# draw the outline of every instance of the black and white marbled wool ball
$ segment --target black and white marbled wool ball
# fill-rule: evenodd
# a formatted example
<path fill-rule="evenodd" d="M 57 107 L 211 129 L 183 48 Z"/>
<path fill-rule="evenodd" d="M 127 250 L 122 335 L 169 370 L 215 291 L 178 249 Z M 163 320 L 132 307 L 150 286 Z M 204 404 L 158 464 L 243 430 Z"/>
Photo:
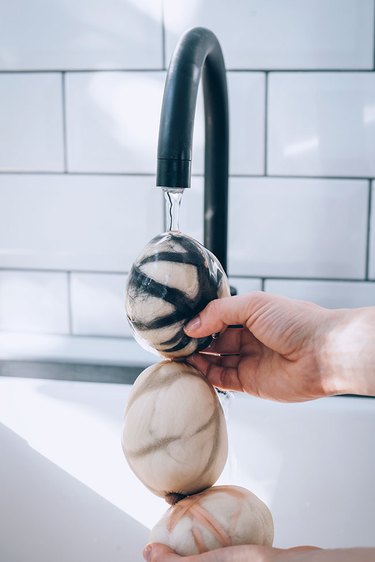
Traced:
<path fill-rule="evenodd" d="M 184 326 L 212 300 L 230 295 L 230 289 L 226 275 L 221 265 L 215 256 L 194 239 L 180 233 L 170 231 L 157 236 L 149 243 L 133 265 L 128 278 L 125 307 L 128 319 L 138 342 L 144 347 L 157 351 L 162 356 L 172 358 L 187 356 L 198 350 L 203 349 L 211 343 L 211 337 L 196 339 L 188 337 L 183 330 Z"/>

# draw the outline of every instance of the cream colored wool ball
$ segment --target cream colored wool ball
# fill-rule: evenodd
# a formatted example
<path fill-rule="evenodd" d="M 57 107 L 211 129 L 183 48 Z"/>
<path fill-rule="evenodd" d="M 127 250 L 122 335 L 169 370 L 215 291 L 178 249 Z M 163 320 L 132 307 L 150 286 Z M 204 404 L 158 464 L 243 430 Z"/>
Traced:
<path fill-rule="evenodd" d="M 246 489 L 238 486 L 215 486 L 196 495 L 183 499 L 170 508 L 151 531 L 150 541 L 165 544 L 183 556 L 193 555 L 222 547 L 247 544 L 272 546 L 274 532 L 272 516 L 266 505 L 255 495 Z"/>
<path fill-rule="evenodd" d="M 215 390 L 212 386 L 193 366 L 180 362 L 165 361 L 148 368 L 141 373 L 135 382 L 126 407 L 122 439 L 123 450 L 129 464 L 136 475 L 152 492 L 172 503 L 181 497 L 199 492 L 214 484 L 224 468 L 227 457 L 227 432 L 223 411 Z"/>
<path fill-rule="evenodd" d="M 186 335 L 183 329 L 187 322 L 200 312 L 212 300 L 230 295 L 230 288 L 224 271 L 216 257 L 197 241 L 190 237 L 177 232 L 167 232 L 157 236 L 149 243 L 133 265 L 128 277 L 125 306 L 128 319 L 137 340 L 143 347 L 157 351 L 159 355 L 170 358 L 183 357 L 208 346 L 212 337 L 193 339 Z"/>

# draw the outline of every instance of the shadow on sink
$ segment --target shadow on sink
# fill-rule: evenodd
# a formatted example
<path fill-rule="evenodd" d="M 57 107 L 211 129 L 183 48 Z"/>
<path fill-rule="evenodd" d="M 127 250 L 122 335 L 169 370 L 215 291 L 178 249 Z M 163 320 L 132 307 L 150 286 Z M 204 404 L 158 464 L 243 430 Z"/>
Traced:
<path fill-rule="evenodd" d="M 15 562 L 32 559 L 41 562 L 57 562 L 90 560 L 90 562 L 100 562 L 107 560 L 122 562 L 127 560 L 135 562 L 142 560 L 142 550 L 148 539 L 149 530 L 30 447 L 27 442 L 0 423 L 0 437 L 2 456 L 0 467 L 1 497 L 0 559 Z"/>

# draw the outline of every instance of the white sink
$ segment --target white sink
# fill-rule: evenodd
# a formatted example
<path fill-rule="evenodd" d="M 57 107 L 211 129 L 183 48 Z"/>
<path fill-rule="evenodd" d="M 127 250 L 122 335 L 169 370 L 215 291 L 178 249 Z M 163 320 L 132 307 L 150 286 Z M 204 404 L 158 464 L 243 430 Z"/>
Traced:
<path fill-rule="evenodd" d="M 9 562 L 67 562 L 104 562 L 142 562 L 142 547 L 147 542 L 149 530 L 168 506 L 143 487 L 129 469 L 121 452 L 120 433 L 124 408 L 131 387 L 127 385 L 57 381 L 0 377 L 0 521 L 0 559 Z M 314 544 L 324 547 L 374 546 L 375 464 L 374 440 L 375 418 L 375 400 L 363 398 L 333 398 L 295 405 L 278 404 L 237 394 L 231 402 L 229 415 L 230 459 L 219 482 L 246 486 L 261 497 L 270 506 L 275 522 L 275 546 Z"/>

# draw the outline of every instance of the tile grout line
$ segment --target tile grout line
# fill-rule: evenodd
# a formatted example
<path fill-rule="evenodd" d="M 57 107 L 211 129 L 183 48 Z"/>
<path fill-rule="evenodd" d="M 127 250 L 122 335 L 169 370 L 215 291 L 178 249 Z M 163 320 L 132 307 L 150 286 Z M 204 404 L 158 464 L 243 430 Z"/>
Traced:
<path fill-rule="evenodd" d="M 65 172 L 57 171 L 37 171 L 33 170 L 27 171 L 0 170 L 0 177 L 8 175 L 21 176 L 49 175 L 54 176 L 64 175 L 73 177 L 86 176 L 111 177 L 155 177 L 156 172 L 117 172 L 105 171 L 101 172 L 83 171 L 70 171 Z M 253 174 L 241 174 L 231 173 L 229 178 L 250 179 L 255 178 L 260 179 L 301 180 L 324 180 L 343 181 L 347 182 L 354 181 L 373 181 L 375 177 L 363 176 L 331 176 L 307 175 Z M 192 173 L 192 177 L 199 178 L 204 177 L 204 173 Z"/>
<path fill-rule="evenodd" d="M 73 333 L 71 334 L 67 333 L 47 332 L 36 332 L 32 333 L 28 332 L 30 335 L 38 337 L 58 337 L 67 338 L 82 339 L 86 338 L 95 339 L 117 340 L 121 341 L 126 340 L 130 341 L 134 341 L 133 335 L 126 335 L 122 336 L 101 334 L 101 335 L 96 334 L 84 333 L 77 334 Z M 21 333 L 23 333 L 19 331 L 9 332 L 5 330 L 0 330 L 0 336 L 7 334 L 16 337 Z M 0 363 L 4 360 L 0 359 Z"/>
<path fill-rule="evenodd" d="M 119 176 L 124 177 L 154 177 L 156 173 L 130 172 L 97 172 L 85 171 L 81 172 L 71 171 L 66 172 L 56 171 L 13 171 L 9 170 L 3 171 L 0 170 L 0 177 L 6 175 L 19 175 L 23 176 L 32 175 L 50 175 L 57 176 L 61 175 L 78 176 L 92 176 L 111 177 L 115 177 Z"/>
<path fill-rule="evenodd" d="M 25 273 L 29 272 L 44 273 L 57 273 L 64 274 L 68 273 L 73 274 L 81 274 L 104 275 L 128 275 L 129 271 L 128 270 L 120 271 L 111 270 L 79 269 L 66 269 L 68 268 L 61 269 L 57 268 L 31 267 L 14 267 L 0 266 L 0 272 L 10 272 Z"/>
<path fill-rule="evenodd" d="M 161 13 L 162 41 L 162 69 L 166 71 L 166 43 L 165 22 L 165 15 L 164 4 L 164 0 L 162 0 L 161 7 Z"/>
<path fill-rule="evenodd" d="M 71 285 L 71 271 L 67 271 L 67 287 L 68 307 L 68 313 L 69 331 L 69 335 L 71 336 L 75 335 L 73 333 L 73 314 L 72 310 Z"/>
<path fill-rule="evenodd" d="M 373 73 L 374 69 L 370 66 L 367 68 L 289 68 L 268 68 L 264 67 L 260 68 L 234 68 L 228 67 L 226 72 L 245 73 L 272 73 L 295 74 L 321 73 L 325 74 L 332 73 L 336 73 L 340 74 L 347 73 L 356 74 Z"/>
<path fill-rule="evenodd" d="M 161 72 L 167 69 L 159 68 L 140 67 L 136 68 L 119 67 L 117 68 L 83 68 L 71 69 L 67 68 L 43 69 L 14 69 L 0 70 L 0 75 L 13 74 L 34 74 L 69 73 L 97 73 L 132 72 L 136 73 L 143 72 Z M 367 68 L 264 68 L 255 68 L 251 67 L 243 68 L 227 67 L 227 72 L 246 73 L 288 73 L 292 74 L 311 73 L 356 73 L 360 74 L 367 73 L 373 73 L 375 69 L 371 65 Z"/>
<path fill-rule="evenodd" d="M 68 173 L 67 150 L 67 133 L 66 98 L 66 91 L 65 76 L 65 72 L 62 72 L 62 105 L 63 135 L 63 152 L 64 170 L 64 174 Z"/>
<path fill-rule="evenodd" d="M 268 78 L 269 74 L 267 71 L 265 74 L 265 106 L 264 129 L 264 173 L 267 177 L 268 165 L 268 109 L 269 111 L 268 102 L 268 96 L 269 82 Z"/>
<path fill-rule="evenodd" d="M 370 258 L 371 235 L 372 201 L 372 188 L 371 181 L 369 181 L 368 190 L 368 205 L 367 226 L 366 249 L 365 277 L 367 281 L 369 280 Z"/>
<path fill-rule="evenodd" d="M 322 277 L 313 277 L 309 276 L 305 277 L 301 276 L 261 275 L 232 274 L 228 277 L 249 280 L 254 280 L 254 279 L 266 282 L 269 280 L 284 281 L 301 281 L 326 282 L 337 283 L 341 282 L 346 283 L 364 283 L 373 284 L 375 283 L 375 279 L 358 278 Z M 30 268 L 20 267 L 8 267 L 0 266 L 0 272 L 13 272 L 18 273 L 35 272 L 44 273 L 77 274 L 107 275 L 128 275 L 128 271 L 93 270 L 87 269 L 61 269 L 29 267 Z"/>
<path fill-rule="evenodd" d="M 163 68 L 159 66 L 152 68 L 147 67 L 141 68 L 93 68 L 71 69 L 67 68 L 45 69 L 30 69 L 32 70 L 24 69 L 16 70 L 12 69 L 2 70 L 0 68 L 0 75 L 30 74 L 58 74 L 62 73 L 69 74 L 77 74 L 81 73 L 86 74 L 93 73 L 139 73 L 143 72 L 148 73 L 159 73 L 163 72 Z"/>

